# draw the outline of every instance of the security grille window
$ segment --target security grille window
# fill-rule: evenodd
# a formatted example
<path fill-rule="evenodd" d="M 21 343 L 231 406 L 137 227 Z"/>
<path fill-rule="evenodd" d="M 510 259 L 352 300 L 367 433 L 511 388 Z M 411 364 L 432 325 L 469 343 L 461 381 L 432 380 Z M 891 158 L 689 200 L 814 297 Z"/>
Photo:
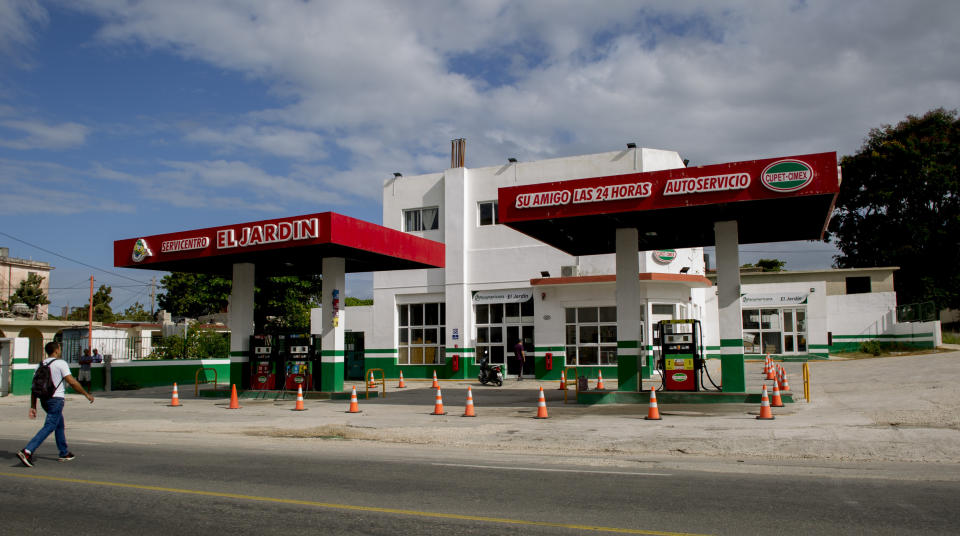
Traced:
<path fill-rule="evenodd" d="M 607 307 L 581 307 L 565 309 L 566 359 L 567 364 L 580 366 L 595 365 L 617 365 L 617 314 L 615 305 Z"/>
<path fill-rule="evenodd" d="M 497 215 L 498 213 L 498 202 L 496 201 L 480 202 L 478 206 L 479 210 L 479 225 L 481 226 L 494 225 L 498 223 Z"/>
<path fill-rule="evenodd" d="M 439 228 L 439 210 L 436 206 L 429 208 L 421 208 L 404 210 L 404 219 L 405 231 L 409 232 L 418 231 L 435 230 Z"/>
<path fill-rule="evenodd" d="M 398 305 L 398 363 L 414 365 L 435 365 L 444 363 L 443 349 L 445 345 L 445 303 L 425 303 L 423 304 L 404 304 Z"/>

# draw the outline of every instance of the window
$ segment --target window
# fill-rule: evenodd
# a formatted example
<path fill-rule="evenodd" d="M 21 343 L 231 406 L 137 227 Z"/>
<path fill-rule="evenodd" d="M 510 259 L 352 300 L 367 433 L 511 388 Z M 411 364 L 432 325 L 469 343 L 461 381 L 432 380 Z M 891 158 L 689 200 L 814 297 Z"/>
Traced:
<path fill-rule="evenodd" d="M 408 210 L 404 210 L 404 230 L 408 232 L 417 231 L 435 230 L 439 228 L 439 210 L 436 206 L 429 208 L 421 208 Z"/>
<path fill-rule="evenodd" d="M 572 366 L 605 365 L 617 365 L 617 343 L 616 306 L 607 307 L 582 307 L 565 309 L 566 363 Z"/>
<path fill-rule="evenodd" d="M 871 280 L 869 276 L 862 277 L 846 277 L 846 293 L 849 294 L 870 293 L 872 291 L 871 286 Z"/>
<path fill-rule="evenodd" d="M 425 303 L 423 304 L 406 304 L 398 305 L 398 363 L 416 365 L 422 364 L 429 365 L 444 364 L 443 349 L 445 345 L 445 303 Z"/>
<path fill-rule="evenodd" d="M 744 349 L 745 354 L 756 354 L 807 353 L 806 333 L 807 329 L 806 314 L 805 308 L 764 308 L 742 309 L 742 318 Z"/>
<path fill-rule="evenodd" d="M 494 225 L 498 223 L 498 201 L 489 201 L 487 202 L 480 202 L 478 206 L 479 211 L 479 226 Z"/>

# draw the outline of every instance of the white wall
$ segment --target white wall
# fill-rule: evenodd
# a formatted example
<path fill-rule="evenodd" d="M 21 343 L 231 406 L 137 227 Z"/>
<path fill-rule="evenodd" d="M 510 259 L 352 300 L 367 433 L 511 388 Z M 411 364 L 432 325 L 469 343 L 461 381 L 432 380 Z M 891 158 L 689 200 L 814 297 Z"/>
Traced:
<path fill-rule="evenodd" d="M 878 335 L 890 332 L 896 323 L 896 296 L 895 292 L 871 293 L 827 296 L 827 307 L 829 319 L 828 330 L 835 335 Z"/>

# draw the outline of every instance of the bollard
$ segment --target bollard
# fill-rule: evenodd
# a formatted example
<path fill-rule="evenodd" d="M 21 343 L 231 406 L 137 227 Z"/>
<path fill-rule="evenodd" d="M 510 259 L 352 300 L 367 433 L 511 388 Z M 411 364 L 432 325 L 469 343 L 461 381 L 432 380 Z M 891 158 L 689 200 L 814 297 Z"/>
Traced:
<path fill-rule="evenodd" d="M 103 356 L 104 368 L 104 389 L 107 393 L 112 391 L 112 354 L 106 354 Z"/>

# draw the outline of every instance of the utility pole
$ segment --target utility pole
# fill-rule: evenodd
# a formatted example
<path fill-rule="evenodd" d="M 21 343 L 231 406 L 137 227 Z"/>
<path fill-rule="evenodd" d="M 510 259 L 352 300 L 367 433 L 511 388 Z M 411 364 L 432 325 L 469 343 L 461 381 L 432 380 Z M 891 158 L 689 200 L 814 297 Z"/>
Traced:
<path fill-rule="evenodd" d="M 88 321 L 88 349 L 92 349 L 92 339 L 93 317 L 93 296 L 94 282 L 94 278 L 91 274 L 90 281 L 90 289 Z"/>
<path fill-rule="evenodd" d="M 153 276 L 151 283 L 151 291 L 150 295 L 151 303 L 150 302 L 151 308 L 151 315 L 155 315 L 155 294 L 156 280 L 156 276 Z"/>

